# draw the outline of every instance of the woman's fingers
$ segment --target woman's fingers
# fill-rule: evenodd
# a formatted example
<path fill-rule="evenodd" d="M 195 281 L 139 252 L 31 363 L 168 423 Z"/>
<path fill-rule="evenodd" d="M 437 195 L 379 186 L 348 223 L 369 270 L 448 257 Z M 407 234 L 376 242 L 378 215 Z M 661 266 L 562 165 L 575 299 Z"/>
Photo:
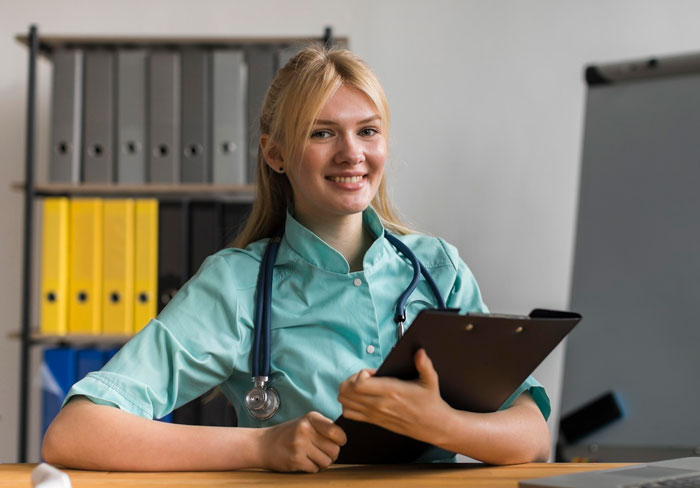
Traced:
<path fill-rule="evenodd" d="M 347 408 L 343 408 L 343 416 L 348 419 L 353 420 L 365 422 L 369 422 L 369 419 L 364 412 L 364 410 L 352 408 L 351 406 Z"/>
<path fill-rule="evenodd" d="M 366 399 L 357 400 L 350 398 L 339 398 L 341 404 L 343 408 L 343 415 L 346 416 L 346 410 L 352 410 L 362 412 L 366 411 L 372 408 L 371 404 L 367 403 Z"/>
<path fill-rule="evenodd" d="M 312 428 L 307 440 L 306 455 L 308 461 L 312 464 L 311 471 L 313 472 L 328 468 L 337 458 L 340 451 L 340 446 L 346 442 L 346 438 L 345 434 L 341 428 L 334 424 L 334 422 L 317 412 L 311 412 L 305 416 Z"/>
<path fill-rule="evenodd" d="M 329 419 L 317 412 L 311 412 L 301 417 L 269 428 L 264 429 L 265 434 L 262 438 L 262 447 L 266 457 L 264 464 L 266 468 L 277 471 L 297 471 L 316 472 L 329 466 L 336 460 L 341 447 L 346 441 L 346 436 L 342 429 Z"/>
<path fill-rule="evenodd" d="M 332 441 L 327 438 L 321 436 L 317 436 L 317 437 L 311 440 L 312 444 L 316 450 L 321 452 L 328 457 L 329 461 L 328 465 L 336 460 L 340 452 L 341 446 Z M 311 451 L 314 452 L 313 448 Z"/>
<path fill-rule="evenodd" d="M 344 431 L 332 421 L 318 412 L 310 412 L 307 416 L 311 424 L 318 433 L 338 446 L 342 446 L 348 441 Z"/>
<path fill-rule="evenodd" d="M 438 375 L 433 365 L 432 361 L 425 350 L 426 349 L 420 348 L 416 353 L 414 357 L 415 364 L 419 374 L 419 380 L 425 384 L 430 389 L 436 388 L 439 389 L 439 384 Z"/>
<path fill-rule="evenodd" d="M 321 449 L 313 445 L 307 450 L 306 455 L 312 469 L 304 469 L 304 471 L 311 472 L 316 472 L 328 468 L 334 462 L 337 457 L 337 453 L 334 457 L 332 457 L 322 449 Z"/>
<path fill-rule="evenodd" d="M 339 389 L 339 394 L 351 395 L 356 394 L 366 396 L 376 396 L 381 397 L 386 396 L 389 392 L 400 391 L 407 387 L 409 383 L 395 378 L 385 377 L 377 377 L 369 376 L 367 377 L 362 377 L 353 383 L 343 383 Z"/>

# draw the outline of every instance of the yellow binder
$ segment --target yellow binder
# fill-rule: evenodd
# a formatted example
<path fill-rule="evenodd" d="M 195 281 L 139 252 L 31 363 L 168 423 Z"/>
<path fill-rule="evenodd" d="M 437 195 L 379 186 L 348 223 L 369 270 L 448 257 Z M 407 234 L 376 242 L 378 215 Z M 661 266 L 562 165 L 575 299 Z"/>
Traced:
<path fill-rule="evenodd" d="M 69 315 L 68 332 L 75 334 L 95 334 L 101 332 L 102 247 L 103 228 L 102 203 L 101 199 L 72 199 L 70 206 L 70 235 L 69 252 L 70 256 L 69 303 Z"/>
<path fill-rule="evenodd" d="M 62 335 L 67 333 L 68 319 L 68 276 L 69 256 L 68 252 L 69 234 L 69 200 L 65 198 L 47 198 L 43 200 L 41 280 L 40 331 L 44 334 L 57 334 Z"/>
<path fill-rule="evenodd" d="M 156 298 L 157 292 L 158 224 L 158 200 L 137 200 L 135 207 L 135 260 L 134 283 L 134 310 L 133 333 L 138 333 L 157 312 Z"/>
<path fill-rule="evenodd" d="M 109 199 L 103 201 L 103 218 L 104 232 L 102 261 L 103 265 L 102 307 L 103 323 L 102 333 L 107 334 L 132 334 L 132 329 L 134 308 L 133 303 L 134 271 L 134 199 Z"/>

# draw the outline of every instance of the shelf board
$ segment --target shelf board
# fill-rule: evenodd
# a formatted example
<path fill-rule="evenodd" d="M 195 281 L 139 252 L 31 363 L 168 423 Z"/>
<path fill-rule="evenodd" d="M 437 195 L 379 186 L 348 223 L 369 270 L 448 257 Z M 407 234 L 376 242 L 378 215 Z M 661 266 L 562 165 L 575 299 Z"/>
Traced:
<path fill-rule="evenodd" d="M 216 199 L 252 202 L 255 194 L 255 185 L 225 185 L 203 184 L 155 184 L 133 185 L 107 184 L 79 184 L 81 185 L 48 183 L 34 185 L 34 194 L 38 196 L 106 196 L 137 197 L 163 197 L 203 199 Z M 16 182 L 11 185 L 13 190 L 24 191 L 26 185 L 22 182 Z"/>
<path fill-rule="evenodd" d="M 133 335 L 91 334 L 70 334 L 60 335 L 44 334 L 37 330 L 31 330 L 29 340 L 33 344 L 60 344 L 62 343 L 74 345 L 105 344 L 125 344 Z M 17 332 L 12 332 L 7 335 L 11 339 L 21 340 L 21 333 Z"/>
<path fill-rule="evenodd" d="M 302 46 L 314 41 L 323 42 L 322 37 L 232 37 L 200 36 L 158 36 L 82 35 L 40 34 L 39 39 L 39 49 L 42 55 L 50 55 L 56 48 L 97 48 L 101 47 L 118 48 L 152 48 L 156 47 L 167 48 L 181 47 L 228 48 L 242 48 L 255 45 L 286 46 Z M 28 34 L 16 34 L 15 39 L 22 44 L 28 47 Z M 347 47 L 349 40 L 345 37 L 334 37 L 334 43 L 340 46 Z"/>

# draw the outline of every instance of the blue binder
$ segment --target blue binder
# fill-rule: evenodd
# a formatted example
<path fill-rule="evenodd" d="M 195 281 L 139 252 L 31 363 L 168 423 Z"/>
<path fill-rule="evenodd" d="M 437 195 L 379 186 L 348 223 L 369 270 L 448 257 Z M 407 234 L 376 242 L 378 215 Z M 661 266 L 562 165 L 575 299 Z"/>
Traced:
<path fill-rule="evenodd" d="M 82 380 L 89 372 L 97 371 L 100 370 L 106 361 L 106 352 L 104 351 L 92 348 L 88 348 L 84 349 L 77 350 L 77 372 L 76 381 Z"/>
<path fill-rule="evenodd" d="M 75 349 L 66 347 L 57 347 L 44 350 L 44 360 L 41 367 L 42 385 L 42 440 L 48 427 L 59 411 L 67 393 L 76 380 L 77 368 L 77 354 Z"/>
<path fill-rule="evenodd" d="M 109 349 L 105 351 L 105 358 L 104 360 L 105 364 L 110 360 L 111 360 L 114 355 L 120 350 L 121 346 L 117 347 L 114 347 Z"/>

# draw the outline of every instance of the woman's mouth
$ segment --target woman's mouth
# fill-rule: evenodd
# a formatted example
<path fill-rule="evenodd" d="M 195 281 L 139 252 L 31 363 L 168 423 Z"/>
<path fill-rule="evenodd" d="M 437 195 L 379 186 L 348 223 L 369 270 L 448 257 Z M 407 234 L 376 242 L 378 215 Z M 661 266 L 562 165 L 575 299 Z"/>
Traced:
<path fill-rule="evenodd" d="M 360 175 L 356 176 L 347 177 L 339 176 L 329 176 L 325 178 L 329 180 L 338 183 L 358 183 L 362 181 L 362 179 L 366 176 Z"/>

